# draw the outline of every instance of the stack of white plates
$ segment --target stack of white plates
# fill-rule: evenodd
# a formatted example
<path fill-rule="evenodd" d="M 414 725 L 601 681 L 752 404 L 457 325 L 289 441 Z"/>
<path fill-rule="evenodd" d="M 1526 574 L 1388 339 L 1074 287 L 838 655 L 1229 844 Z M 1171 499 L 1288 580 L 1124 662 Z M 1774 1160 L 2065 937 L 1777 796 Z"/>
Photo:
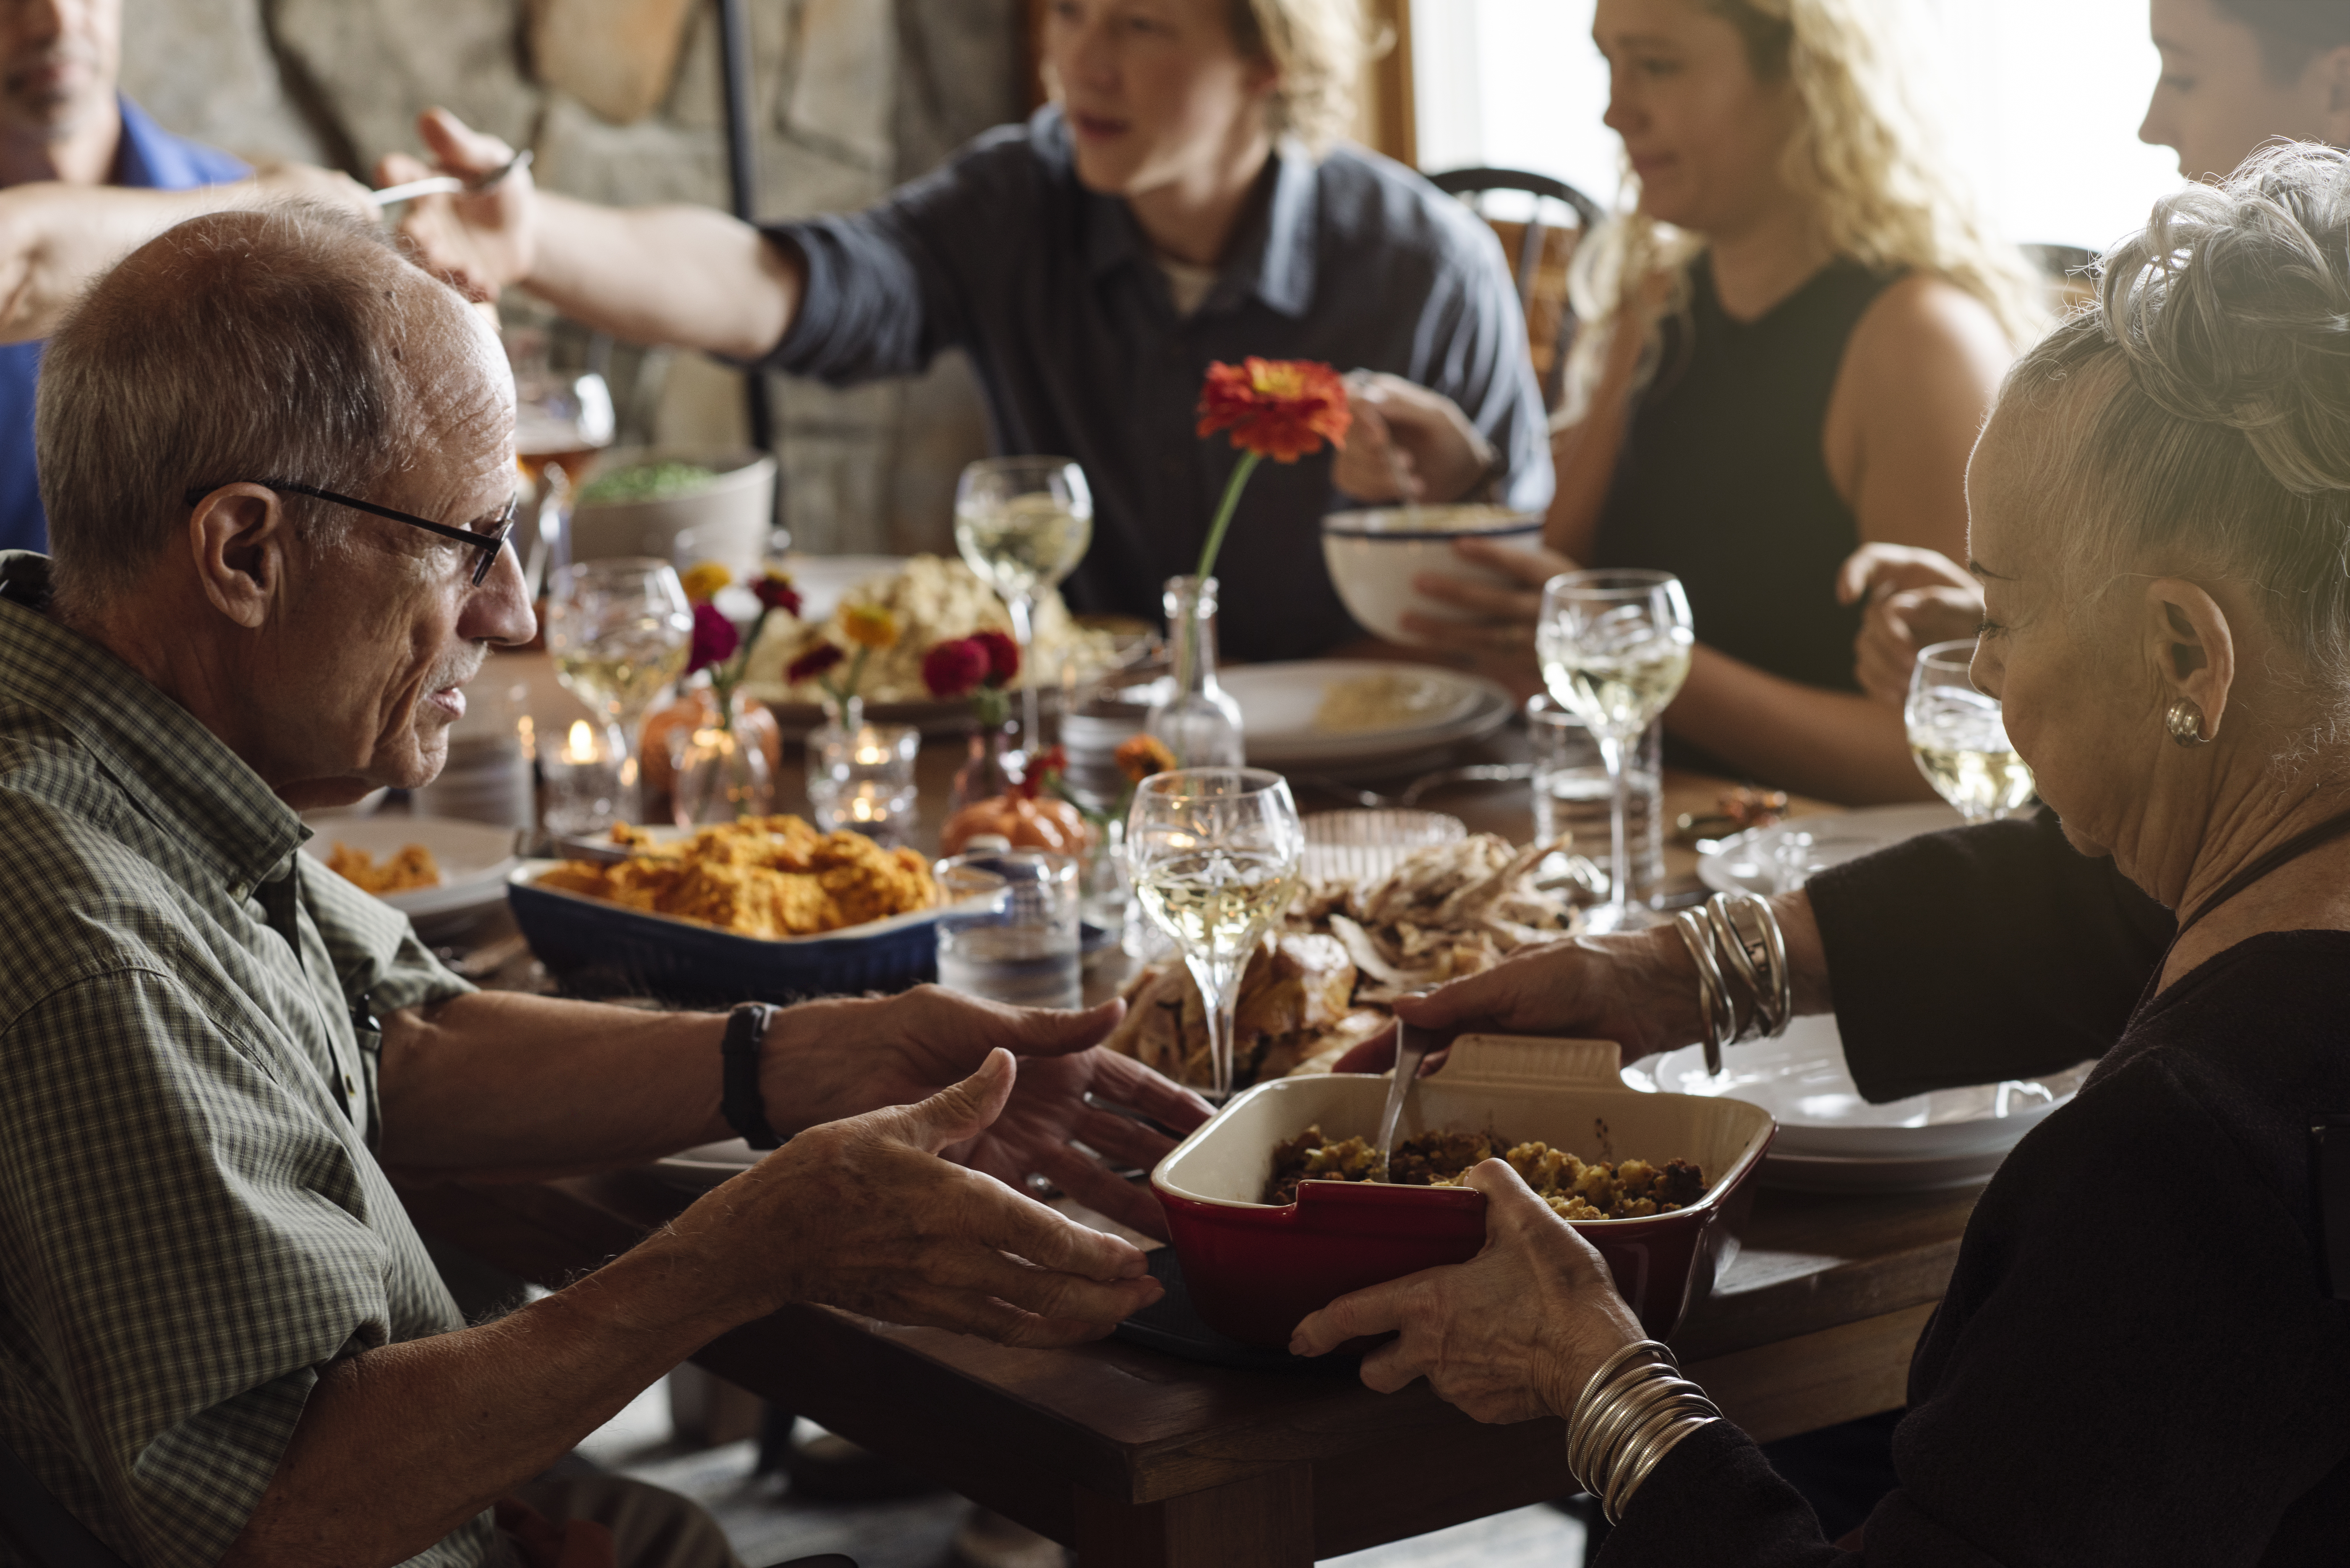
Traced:
<path fill-rule="evenodd" d="M 1701 1047 L 1691 1046 L 1626 1067 L 1623 1076 L 1633 1088 L 1740 1098 L 1770 1110 L 1781 1126 L 1762 1175 L 1765 1185 L 1814 1191 L 1918 1191 L 1965 1186 L 1986 1179 L 2025 1133 L 2075 1093 L 2094 1064 L 2085 1063 L 2048 1077 L 1934 1091 L 1882 1106 L 1862 1100 L 1848 1070 L 1833 1017 L 1798 1018 L 1782 1038 L 1731 1047 L 1720 1079 L 1706 1074 Z"/>
<path fill-rule="evenodd" d="M 1354 660 L 1310 660 L 1241 667 L 1222 674 L 1220 682 L 1242 708 L 1244 747 L 1251 764 L 1279 769 L 1332 769 L 1379 763 L 1397 767 L 1492 733 L 1508 722 L 1516 707 L 1507 690 L 1492 681 L 1437 666 Z M 1378 727 L 1333 732 L 1315 722 L 1333 688 L 1344 682 L 1384 676 L 1413 686 L 1409 714 Z"/>

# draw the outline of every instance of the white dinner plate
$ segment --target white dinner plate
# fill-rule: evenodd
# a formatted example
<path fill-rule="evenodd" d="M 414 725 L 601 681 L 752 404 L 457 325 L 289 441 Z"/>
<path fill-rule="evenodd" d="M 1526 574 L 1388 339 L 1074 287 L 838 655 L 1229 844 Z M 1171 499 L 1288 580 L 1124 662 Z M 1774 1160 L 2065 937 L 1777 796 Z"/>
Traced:
<path fill-rule="evenodd" d="M 421 844 L 432 853 L 443 876 L 440 886 L 380 896 L 382 900 L 413 919 L 473 912 L 504 902 L 506 876 L 522 864 L 515 854 L 515 830 L 462 819 L 393 814 L 360 817 L 323 814 L 308 822 L 315 835 L 304 848 L 323 865 L 338 841 L 382 860 L 411 844 Z"/>
<path fill-rule="evenodd" d="M 1505 689 L 1493 682 L 1440 667 L 1358 660 L 1306 660 L 1242 667 L 1222 674 L 1220 681 L 1242 708 L 1244 742 L 1250 763 L 1264 766 L 1332 766 L 1386 760 L 1481 737 L 1505 723 L 1516 706 Z M 1336 733 L 1316 728 L 1314 722 L 1330 689 L 1339 682 L 1375 675 L 1403 675 L 1426 683 L 1427 701 L 1410 719 L 1379 729 Z"/>
<path fill-rule="evenodd" d="M 1783 1037 L 1731 1047 L 1720 1079 L 1706 1074 L 1701 1047 L 1690 1046 L 1626 1067 L 1625 1080 L 1636 1088 L 1741 1099 L 1770 1110 L 1781 1126 L 1763 1174 L 1769 1181 L 1774 1167 L 1785 1162 L 1790 1177 L 1805 1176 L 1805 1162 L 1832 1162 L 1807 1174 L 1814 1181 L 1856 1176 L 1863 1165 L 1877 1170 L 1877 1184 L 1888 1191 L 1957 1182 L 1962 1170 L 1988 1170 L 2037 1123 L 2073 1096 L 2094 1064 L 2085 1063 L 2046 1077 L 1938 1090 L 1878 1106 L 1863 1101 L 1846 1066 L 1835 1020 L 1827 1015 L 1796 1019 Z"/>
<path fill-rule="evenodd" d="M 1964 826 L 1964 818 L 1951 806 L 1939 802 L 1856 808 L 1849 812 L 1800 817 L 1746 831 L 1719 841 L 1713 851 L 1701 853 L 1698 869 L 1700 880 L 1715 891 L 1772 894 L 1774 890 L 1773 851 L 1788 833 L 1808 833 L 1814 841 L 1808 859 L 1814 870 L 1838 865 L 1921 835 Z"/>

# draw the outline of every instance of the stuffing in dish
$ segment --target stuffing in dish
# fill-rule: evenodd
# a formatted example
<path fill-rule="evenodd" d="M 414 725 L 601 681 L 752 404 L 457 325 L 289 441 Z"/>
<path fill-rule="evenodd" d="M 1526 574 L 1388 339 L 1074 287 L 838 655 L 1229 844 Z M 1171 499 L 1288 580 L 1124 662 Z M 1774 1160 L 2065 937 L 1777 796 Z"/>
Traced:
<path fill-rule="evenodd" d="M 1570 1220 L 1632 1219 L 1679 1210 L 1701 1198 L 1708 1184 L 1699 1166 L 1675 1158 L 1659 1167 L 1640 1159 L 1586 1162 L 1571 1152 L 1534 1141 L 1508 1146 L 1492 1133 L 1432 1132 L 1402 1140 L 1395 1148 L 1390 1179 L 1396 1185 L 1461 1186 L 1462 1175 L 1487 1158 L 1504 1158 L 1556 1213 Z M 1279 1206 L 1293 1203 L 1303 1180 L 1373 1181 L 1378 1177 L 1377 1154 L 1362 1137 L 1327 1141 L 1317 1126 L 1274 1147 L 1273 1169 L 1263 1201 Z"/>
<path fill-rule="evenodd" d="M 785 814 L 704 828 L 688 837 L 660 842 L 624 824 L 614 827 L 613 839 L 633 851 L 630 859 L 613 865 L 565 861 L 536 878 L 539 886 L 578 893 L 650 912 L 693 919 L 752 938 L 778 939 L 831 931 L 931 907 L 938 896 L 928 863 L 910 848 L 886 849 L 855 832 L 818 833 L 804 820 Z"/>
<path fill-rule="evenodd" d="M 336 841 L 326 862 L 329 868 L 364 891 L 379 896 L 441 886 L 443 876 L 429 848 L 421 844 L 411 843 L 378 863 L 369 852 Z"/>

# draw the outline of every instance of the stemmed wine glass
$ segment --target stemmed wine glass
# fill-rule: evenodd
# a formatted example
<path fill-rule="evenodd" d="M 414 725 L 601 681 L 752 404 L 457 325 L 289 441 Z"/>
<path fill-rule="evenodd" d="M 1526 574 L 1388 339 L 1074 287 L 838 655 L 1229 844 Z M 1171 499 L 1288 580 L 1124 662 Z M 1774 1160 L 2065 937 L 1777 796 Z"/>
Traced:
<path fill-rule="evenodd" d="M 1304 838 L 1295 805 L 1284 779 L 1270 772 L 1243 768 L 1171 770 L 1145 778 L 1136 788 L 1125 838 L 1130 870 L 1144 909 L 1178 944 L 1201 992 L 1209 1025 L 1213 1100 L 1221 1104 L 1232 1091 L 1235 1017 L 1242 977 L 1261 940 L 1297 888 Z"/>
<path fill-rule="evenodd" d="M 1905 724 L 1913 758 L 1930 785 L 1970 823 L 2002 819 L 2023 806 L 2034 794 L 2033 775 L 2006 736 L 2001 701 L 1976 690 L 1970 679 L 1970 666 L 1977 644 L 1973 638 L 1930 645 L 1918 655 L 1905 707 Z"/>
<path fill-rule="evenodd" d="M 1677 694 L 1689 672 L 1693 639 L 1691 616 L 1680 580 L 1668 572 L 1608 569 L 1564 573 L 1546 583 L 1537 630 L 1537 649 L 1545 684 L 1554 698 L 1585 722 L 1599 744 L 1612 788 L 1609 899 L 1587 912 L 1588 929 L 1602 932 L 1638 929 L 1658 923 L 1659 916 L 1629 897 L 1632 881 L 1627 834 L 1630 749 Z"/>
<path fill-rule="evenodd" d="M 625 743 L 619 808 L 622 821 L 641 820 L 641 731 L 644 715 L 660 694 L 681 675 L 688 657 L 693 618 L 680 578 L 670 563 L 652 557 L 620 557 L 567 565 L 553 574 L 546 611 L 546 640 L 560 680 L 607 722 L 618 724 Z"/>
<path fill-rule="evenodd" d="M 955 538 L 964 562 L 1003 597 L 1021 654 L 1023 701 L 1023 753 L 1034 756 L 1039 742 L 1038 686 L 1032 664 L 1034 604 L 1038 590 L 1057 586 L 1082 560 L 1091 541 L 1093 506 L 1084 471 L 1072 460 L 1055 456 L 1009 456 L 975 461 L 964 467 L 957 487 Z"/>
<path fill-rule="evenodd" d="M 543 590 L 551 573 L 568 564 L 568 524 L 577 488 L 600 451 L 613 441 L 616 429 L 615 410 L 607 383 L 597 371 L 558 372 L 552 368 L 547 331 L 537 327 L 516 327 L 504 336 L 515 382 L 517 463 L 535 493 L 534 527 L 527 544 L 518 542 L 527 583 L 534 598 Z"/>

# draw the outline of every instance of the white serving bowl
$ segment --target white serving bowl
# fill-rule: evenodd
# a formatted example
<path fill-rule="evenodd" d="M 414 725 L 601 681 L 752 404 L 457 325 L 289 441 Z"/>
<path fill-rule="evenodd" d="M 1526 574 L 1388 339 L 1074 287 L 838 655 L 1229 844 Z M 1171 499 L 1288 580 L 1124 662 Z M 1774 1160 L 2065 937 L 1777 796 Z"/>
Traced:
<path fill-rule="evenodd" d="M 1543 517 L 1496 505 L 1467 504 L 1416 508 L 1388 507 L 1329 514 L 1323 519 L 1322 540 L 1326 567 L 1348 612 L 1367 629 L 1388 641 L 1419 646 L 1425 639 L 1405 630 L 1402 618 L 1408 611 L 1434 618 L 1464 622 L 1477 618 L 1419 593 L 1413 586 L 1416 574 L 1437 572 L 1498 587 L 1520 586 L 1511 576 L 1462 559 L 1453 550 L 1454 542 L 1470 536 L 1520 545 L 1540 543 Z"/>
<path fill-rule="evenodd" d="M 572 556 L 576 560 L 648 556 L 685 566 L 708 559 L 725 566 L 739 583 L 754 579 L 765 556 L 774 523 L 775 458 L 750 449 L 716 450 L 663 448 L 610 451 L 599 455 L 597 472 L 609 472 L 639 463 L 673 461 L 695 463 L 713 470 L 718 476 L 708 487 L 687 494 L 655 500 L 580 503 L 572 516 Z M 676 561 L 678 536 L 691 530 L 692 560 Z"/>

